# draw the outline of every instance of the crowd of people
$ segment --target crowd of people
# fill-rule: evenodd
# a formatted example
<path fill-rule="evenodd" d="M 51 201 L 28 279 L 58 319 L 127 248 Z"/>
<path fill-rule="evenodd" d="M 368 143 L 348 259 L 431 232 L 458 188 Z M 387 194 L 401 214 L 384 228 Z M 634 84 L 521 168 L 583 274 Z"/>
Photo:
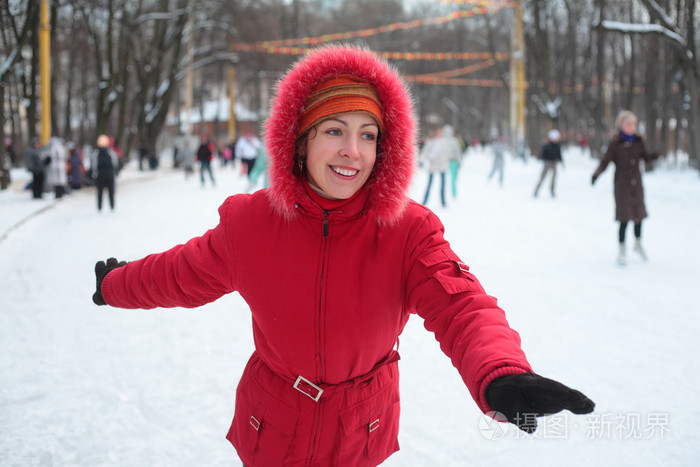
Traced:
<path fill-rule="evenodd" d="M 202 134 L 198 145 L 193 145 L 190 139 L 185 138 L 181 145 L 176 145 L 173 150 L 173 168 L 183 167 L 186 179 L 194 174 L 198 165 L 199 167 L 201 186 L 205 186 L 208 179 L 212 186 L 216 186 L 216 180 L 214 174 L 214 162 L 218 160 L 222 169 L 230 168 L 236 170 L 249 181 L 247 191 L 251 191 L 257 187 L 260 176 L 265 174 L 261 188 L 269 187 L 269 182 L 266 173 L 266 164 L 267 158 L 264 144 L 251 128 L 245 128 L 242 136 L 229 143 L 222 146 L 206 134 Z"/>
<path fill-rule="evenodd" d="M 33 177 L 25 189 L 32 191 L 32 198 L 41 199 L 49 191 L 57 198 L 88 185 L 96 187 L 98 211 L 102 210 L 103 191 L 107 192 L 111 210 L 115 209 L 116 179 L 124 163 L 120 146 L 114 138 L 102 134 L 97 139 L 95 149 L 89 146 L 81 147 L 57 137 L 51 137 L 45 146 L 40 145 L 38 138 L 32 138 L 24 153 L 25 165 Z M 598 168 L 592 176 L 592 185 L 611 162 L 615 165 L 614 188 L 616 208 L 616 221 L 620 223 L 617 235 L 619 245 L 618 264 L 625 265 L 627 261 L 625 241 L 627 225 L 631 223 L 634 228 L 634 251 L 646 261 L 647 255 L 641 243 L 643 220 L 647 217 L 642 179 L 643 164 L 650 167 L 659 156 L 648 148 L 642 136 L 637 133 L 637 116 L 626 109 L 618 115 L 613 135 L 606 147 Z M 488 181 L 496 176 L 500 187 L 504 184 L 506 154 L 517 157 L 504 136 L 498 134 L 489 141 L 473 140 L 468 143 L 449 124 L 428 130 L 428 137 L 419 142 L 416 159 L 419 166 L 424 167 L 428 175 L 422 204 L 428 205 L 433 182 L 437 179 L 440 206 L 447 207 L 450 194 L 453 200 L 458 197 L 458 175 L 463 160 L 469 151 L 469 146 L 489 146 L 493 159 L 492 167 L 487 176 Z M 173 148 L 173 168 L 183 168 L 187 179 L 199 167 L 201 186 L 205 186 L 207 180 L 216 186 L 213 162 L 219 160 L 219 168 L 231 167 L 248 179 L 247 192 L 270 186 L 267 151 L 264 143 L 251 127 L 247 127 L 238 139 L 221 147 L 205 134 L 201 134 L 199 146 L 195 146 L 187 139 Z M 542 169 L 534 187 L 534 198 L 538 197 L 541 188 L 549 176 L 548 188 L 552 198 L 556 198 L 557 168 L 565 165 L 562 156 L 562 136 L 559 130 L 553 129 L 547 133 L 540 150 L 535 156 L 542 161 Z M 8 137 L 4 143 L 14 165 L 18 163 L 19 157 Z M 588 143 L 584 135 L 569 143 L 585 149 Z M 146 150 L 140 150 L 139 169 L 143 170 L 143 160 L 151 161 Z M 158 162 L 148 162 L 151 169 L 158 168 Z"/>
<path fill-rule="evenodd" d="M 32 193 L 32 199 L 42 199 L 48 193 L 52 193 L 55 198 L 59 199 L 75 190 L 80 190 L 86 186 L 95 186 L 97 190 L 97 207 L 101 211 L 102 201 L 102 192 L 107 189 L 111 208 L 114 209 L 115 179 L 122 166 L 122 151 L 115 139 L 102 134 L 97 139 L 95 148 L 88 145 L 81 148 L 74 143 L 59 137 L 50 137 L 46 144 L 41 145 L 38 136 L 31 139 L 24 153 L 25 165 L 32 177 L 30 182 L 24 187 Z"/>
<path fill-rule="evenodd" d="M 637 133 L 637 116 L 631 111 L 623 110 L 617 116 L 612 137 L 606 145 L 599 165 L 592 176 L 592 185 L 612 162 L 616 168 L 614 178 L 614 197 L 616 208 L 615 218 L 619 225 L 617 236 L 619 245 L 618 264 L 622 266 L 627 264 L 626 245 L 626 232 L 628 224 L 632 223 L 634 227 L 634 242 L 633 251 L 646 261 L 647 255 L 641 241 L 643 220 L 647 217 L 642 178 L 642 171 L 651 169 L 659 155 L 648 148 L 642 135 Z M 453 197 L 457 197 L 457 173 L 462 159 L 467 154 L 464 141 L 459 135 L 455 135 L 451 125 L 435 128 L 423 142 L 418 158 L 419 165 L 424 166 L 429 174 L 423 203 L 427 206 L 434 175 L 440 175 L 440 201 L 443 208 L 447 205 L 445 193 L 446 187 L 446 172 L 450 170 L 451 192 Z M 558 167 L 565 165 L 562 155 L 562 136 L 560 130 L 552 129 L 547 132 L 540 150 L 535 156 L 542 161 L 542 169 L 536 182 L 533 195 L 536 199 L 544 183 L 549 178 L 549 191 L 552 198 L 556 198 L 557 178 Z M 504 155 L 510 152 L 516 157 L 515 152 L 511 151 L 502 135 L 497 135 L 488 145 L 493 156 L 493 166 L 486 179 L 491 180 L 497 173 L 499 185 L 504 185 Z M 579 136 L 575 141 L 569 141 L 585 150 L 588 144 L 586 136 Z M 482 145 L 483 141 L 475 140 L 472 145 Z"/>
<path fill-rule="evenodd" d="M 111 210 L 115 209 L 116 178 L 124 163 L 120 146 L 114 138 L 102 134 L 97 139 L 95 149 L 89 146 L 81 147 L 57 137 L 51 137 L 45 146 L 41 146 L 38 138 L 32 138 L 24 153 L 26 168 L 32 175 L 32 179 L 26 187 L 35 199 L 40 199 L 49 191 L 57 199 L 86 185 L 95 186 L 97 193 L 97 209 L 102 210 L 103 191 L 107 191 Z M 592 185 L 611 162 L 615 165 L 614 188 L 616 208 L 616 221 L 620 223 L 617 235 L 619 245 L 618 264 L 625 265 L 627 261 L 625 241 L 627 225 L 631 223 L 634 228 L 634 251 L 646 261 L 647 255 L 641 243 L 643 220 L 647 217 L 642 179 L 643 164 L 650 167 L 659 156 L 648 148 L 642 136 L 637 133 L 637 116 L 626 109 L 618 115 L 613 135 L 606 147 L 598 168 L 592 176 Z M 469 153 L 469 146 L 489 146 L 493 159 L 492 167 L 487 176 L 488 181 L 496 176 L 500 186 L 504 185 L 505 157 L 509 153 L 516 159 L 516 152 L 511 149 L 503 135 L 497 135 L 489 141 L 473 140 L 468 143 L 449 124 L 428 130 L 428 137 L 420 141 L 416 159 L 419 166 L 424 167 L 428 175 L 422 204 L 428 205 L 433 182 L 437 177 L 440 206 L 447 207 L 450 194 L 453 200 L 458 197 L 458 175 L 463 159 Z M 248 179 L 247 192 L 270 186 L 267 151 L 264 143 L 251 128 L 247 127 L 238 139 L 221 147 L 205 134 L 201 134 L 199 146 L 195 146 L 187 139 L 173 149 L 173 168 L 183 168 L 187 179 L 199 167 L 201 186 L 205 186 L 207 180 L 215 187 L 213 161 L 220 160 L 219 167 L 231 167 Z M 535 199 L 549 176 L 548 188 L 552 198 L 556 198 L 557 168 L 564 165 L 562 154 L 562 136 L 559 130 L 553 129 L 547 133 L 540 150 L 535 156 L 542 161 L 542 169 L 534 189 Z M 4 143 L 14 165 L 19 158 L 9 138 Z M 572 143 L 585 149 L 588 143 L 584 135 Z M 151 169 L 158 168 L 158 163 L 148 162 Z M 139 170 L 143 169 L 143 160 L 139 158 Z M 148 153 L 144 149 L 139 155 Z"/>
<path fill-rule="evenodd" d="M 45 145 L 41 145 L 38 136 L 31 139 L 24 152 L 25 167 L 32 177 L 24 189 L 31 191 L 33 199 L 42 199 L 50 192 L 57 200 L 74 190 L 79 190 L 86 185 L 96 187 L 98 212 L 102 210 L 103 192 L 107 192 L 111 210 L 115 209 L 116 178 L 125 163 L 122 150 L 114 138 L 106 135 L 99 135 L 94 148 L 87 144 L 82 148 L 59 137 L 51 137 Z M 175 146 L 173 150 L 173 169 L 183 168 L 187 179 L 195 172 L 195 166 L 199 166 L 201 184 L 203 188 L 208 179 L 213 187 L 217 184 L 214 175 L 213 162 L 218 159 L 223 167 L 240 168 L 240 173 L 249 180 L 247 191 L 270 186 L 267 174 L 267 157 L 263 143 L 251 129 L 246 129 L 242 137 L 222 148 L 216 145 L 212 139 L 202 134 L 199 146 L 193 146 L 187 138 L 181 146 Z M 153 171 L 159 167 L 159 159 L 151 156 L 146 148 L 138 148 L 138 168 L 140 172 L 147 167 Z M 16 164 L 17 155 L 8 139 L 4 142 L 12 151 L 12 165 Z M 264 179 L 258 187 L 261 175 Z"/>

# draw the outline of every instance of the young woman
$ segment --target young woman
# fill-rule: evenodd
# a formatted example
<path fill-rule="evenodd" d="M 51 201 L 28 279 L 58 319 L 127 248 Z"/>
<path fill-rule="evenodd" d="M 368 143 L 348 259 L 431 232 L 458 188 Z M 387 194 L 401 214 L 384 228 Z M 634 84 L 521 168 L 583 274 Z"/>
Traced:
<path fill-rule="evenodd" d="M 557 166 L 559 163 L 563 164 L 560 141 L 561 137 L 559 130 L 554 129 L 549 131 L 547 138 L 547 142 L 542 146 L 540 157 L 543 162 L 543 168 L 534 192 L 534 197 L 537 197 L 540 189 L 548 173 L 551 172 L 550 194 L 553 199 L 556 195 L 556 188 Z"/>
<path fill-rule="evenodd" d="M 617 131 L 609 143 L 607 150 L 598 167 L 592 176 L 592 185 L 596 182 L 597 178 L 605 171 L 611 161 L 616 165 L 614 180 L 614 193 L 616 208 L 616 219 L 619 223 L 618 239 L 619 245 L 618 264 L 623 265 L 627 263 L 625 241 L 627 225 L 631 221 L 634 225 L 635 242 L 634 249 L 645 261 L 648 257 L 641 244 L 642 220 L 647 217 L 644 199 L 644 191 L 640 166 L 640 161 L 651 163 L 659 156 L 650 152 L 641 136 L 637 134 L 637 118 L 635 114 L 629 111 L 621 111 L 616 120 Z"/>
<path fill-rule="evenodd" d="M 535 416 L 566 410 L 588 414 L 594 403 L 579 392 L 533 373 L 520 346 L 519 335 L 508 326 L 505 315 L 443 238 L 443 226 L 431 211 L 406 197 L 414 167 L 414 121 L 410 98 L 402 80 L 388 64 L 366 50 L 345 45 L 320 48 L 294 65 L 278 85 L 266 131 L 271 188 L 232 196 L 220 208 L 220 224 L 205 234 L 173 249 L 126 264 L 113 258 L 96 264 L 97 286 L 94 302 L 123 308 L 196 307 L 237 290 L 250 306 L 256 347 L 237 387 L 235 414 L 228 436 L 245 465 L 310 465 L 375 466 L 398 450 L 399 392 L 396 342 L 411 313 L 418 313 L 460 373 L 482 411 L 499 411 L 504 418 L 531 432 L 536 428 Z"/>

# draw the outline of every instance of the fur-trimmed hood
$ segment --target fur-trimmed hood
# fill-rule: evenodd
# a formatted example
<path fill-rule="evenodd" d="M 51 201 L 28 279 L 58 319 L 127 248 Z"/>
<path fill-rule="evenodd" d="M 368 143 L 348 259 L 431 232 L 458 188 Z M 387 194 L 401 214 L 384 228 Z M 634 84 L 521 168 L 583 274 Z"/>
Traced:
<path fill-rule="evenodd" d="M 415 167 L 415 123 L 411 99 L 406 86 L 393 67 L 367 49 L 346 45 L 321 47 L 296 62 L 287 74 L 278 82 L 265 132 L 266 145 L 269 158 L 269 167 L 271 186 L 267 193 L 276 211 L 288 219 L 294 217 L 297 198 L 304 190 L 299 178 L 293 174 L 295 147 L 295 141 L 306 99 L 316 84 L 332 76 L 343 74 L 351 74 L 370 82 L 376 89 L 383 108 L 383 121 L 385 130 L 381 137 L 375 168 L 367 183 L 370 192 L 366 211 L 374 213 L 381 223 L 391 223 L 399 218 L 407 203 L 407 193 Z"/>

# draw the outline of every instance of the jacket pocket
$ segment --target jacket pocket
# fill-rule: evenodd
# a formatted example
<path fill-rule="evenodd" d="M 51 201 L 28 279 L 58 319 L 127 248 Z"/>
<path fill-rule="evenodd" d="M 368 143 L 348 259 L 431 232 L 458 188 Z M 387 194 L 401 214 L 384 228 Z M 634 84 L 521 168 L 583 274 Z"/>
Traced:
<path fill-rule="evenodd" d="M 381 462 L 398 449 L 398 424 L 400 408 L 398 390 L 396 386 L 397 381 L 391 381 L 382 388 L 377 393 L 362 401 L 340 410 L 339 415 L 342 436 L 340 441 L 338 465 L 368 465 L 368 461 L 375 465 Z"/>
<path fill-rule="evenodd" d="M 232 442 L 244 464 L 251 465 L 282 465 L 293 437 L 299 416 L 297 411 L 280 401 L 261 387 L 252 377 L 242 379 L 237 388 L 234 419 L 226 439 Z"/>
<path fill-rule="evenodd" d="M 436 279 L 444 290 L 451 295 L 463 292 L 482 292 L 483 290 L 480 284 L 476 278 L 469 270 L 469 266 L 462 262 L 458 256 L 450 249 L 446 248 L 430 252 L 420 257 L 418 260 L 426 269 L 428 276 Z"/>

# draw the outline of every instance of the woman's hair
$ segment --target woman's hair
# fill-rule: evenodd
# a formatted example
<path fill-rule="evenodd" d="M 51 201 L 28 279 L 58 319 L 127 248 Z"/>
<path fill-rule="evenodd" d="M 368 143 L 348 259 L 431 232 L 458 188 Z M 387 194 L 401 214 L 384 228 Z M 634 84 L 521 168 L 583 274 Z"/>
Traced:
<path fill-rule="evenodd" d="M 302 177 L 304 175 L 304 171 L 306 155 L 305 153 L 308 139 L 310 134 L 313 133 L 312 137 L 316 135 L 317 127 L 313 126 L 305 131 L 301 136 L 296 139 L 294 155 L 294 165 L 292 168 L 294 175 Z"/>
<path fill-rule="evenodd" d="M 617 115 L 615 123 L 617 129 L 621 129 L 623 124 L 628 120 L 633 119 L 636 121 L 638 120 L 636 115 L 632 112 L 628 110 L 623 110 Z"/>

